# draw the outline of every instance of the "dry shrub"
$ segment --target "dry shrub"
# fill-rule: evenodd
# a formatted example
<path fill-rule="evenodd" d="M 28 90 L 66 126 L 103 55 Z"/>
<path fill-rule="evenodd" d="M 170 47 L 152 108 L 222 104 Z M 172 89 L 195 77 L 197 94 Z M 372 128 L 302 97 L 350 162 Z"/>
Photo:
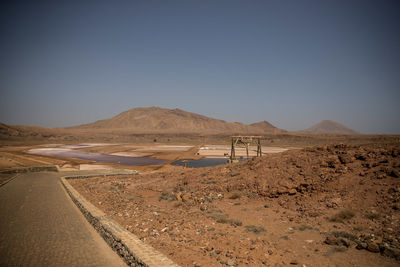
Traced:
<path fill-rule="evenodd" d="M 218 183 L 214 180 L 204 180 L 200 183 L 205 184 L 215 184 Z"/>
<path fill-rule="evenodd" d="M 340 211 L 333 216 L 328 220 L 332 222 L 343 223 L 347 220 L 349 220 L 355 216 L 355 214 L 352 210 L 346 209 Z"/>
<path fill-rule="evenodd" d="M 230 225 L 235 226 L 242 226 L 243 224 L 240 220 L 236 219 L 230 219 L 229 222 Z"/>
<path fill-rule="evenodd" d="M 182 206 L 183 204 L 180 202 L 178 202 L 174 204 L 174 208 L 178 208 Z"/>
<path fill-rule="evenodd" d="M 221 213 L 216 213 L 214 212 L 210 214 L 209 217 L 213 219 L 218 223 L 229 224 L 233 226 L 242 226 L 242 222 L 240 220 L 234 219 L 229 218 L 228 215 Z"/>
<path fill-rule="evenodd" d="M 319 212 L 315 211 L 312 211 L 308 213 L 308 216 L 314 218 L 319 217 L 321 214 Z"/>
<path fill-rule="evenodd" d="M 314 229 L 310 226 L 305 224 L 301 224 L 297 229 L 301 231 L 309 230 L 313 230 Z"/>
<path fill-rule="evenodd" d="M 370 212 L 365 214 L 366 218 L 370 219 L 371 220 L 376 220 L 380 218 L 380 214 L 376 212 Z"/>
<path fill-rule="evenodd" d="M 239 192 L 235 192 L 228 198 L 230 199 L 234 199 L 232 200 L 236 199 L 239 199 L 241 196 Z"/>
<path fill-rule="evenodd" d="M 175 194 L 165 191 L 163 191 L 159 197 L 159 201 L 165 200 L 169 201 L 173 201 L 177 200 L 177 198 Z"/>
<path fill-rule="evenodd" d="M 263 227 L 262 226 L 248 225 L 249 226 L 245 226 L 246 230 L 246 232 L 251 232 L 257 234 L 261 234 L 262 232 L 266 232 L 266 229 Z"/>
<path fill-rule="evenodd" d="M 343 231 L 334 231 L 330 233 L 332 235 L 336 237 L 337 238 L 345 238 L 353 241 L 357 240 L 357 236 L 356 236 L 353 234 Z"/>

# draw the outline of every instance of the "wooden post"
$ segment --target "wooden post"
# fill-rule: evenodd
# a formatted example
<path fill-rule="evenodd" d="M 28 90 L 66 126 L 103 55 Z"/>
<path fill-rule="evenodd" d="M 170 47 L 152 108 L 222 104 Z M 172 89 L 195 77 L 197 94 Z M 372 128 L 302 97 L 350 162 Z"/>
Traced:
<path fill-rule="evenodd" d="M 252 143 L 257 145 L 257 157 L 261 157 L 262 155 L 261 136 L 232 136 L 231 145 L 231 149 L 230 162 L 234 162 L 236 160 L 236 156 L 235 151 L 236 146 L 244 146 L 246 149 L 246 154 L 248 160 L 249 158 L 249 147 Z"/>
<path fill-rule="evenodd" d="M 261 157 L 262 155 L 262 151 L 261 142 L 260 138 L 258 138 L 257 149 L 257 157 Z"/>
<path fill-rule="evenodd" d="M 188 166 L 188 160 L 182 160 L 183 166 L 185 168 L 189 167 Z"/>
<path fill-rule="evenodd" d="M 231 162 L 236 159 L 235 152 L 235 148 L 234 137 L 232 137 L 231 150 L 231 154 L 230 158 Z"/>

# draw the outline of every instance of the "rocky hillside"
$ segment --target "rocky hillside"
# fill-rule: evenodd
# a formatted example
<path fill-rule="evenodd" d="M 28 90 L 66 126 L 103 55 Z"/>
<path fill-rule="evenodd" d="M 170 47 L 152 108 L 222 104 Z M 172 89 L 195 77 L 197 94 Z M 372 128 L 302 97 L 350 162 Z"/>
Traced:
<path fill-rule="evenodd" d="M 140 132 L 190 132 L 213 133 L 270 133 L 281 132 L 283 131 L 273 126 L 267 122 L 263 122 L 258 124 L 248 125 L 236 122 L 228 122 L 185 111 L 178 109 L 167 109 L 156 107 L 148 108 L 136 108 L 123 112 L 112 118 L 103 120 L 96 121 L 96 122 L 78 126 L 73 128 L 86 129 L 125 129 Z"/>
<path fill-rule="evenodd" d="M 0 136 L 8 137 L 11 136 L 17 136 L 21 135 L 21 132 L 17 129 L 15 128 L 2 123 L 0 123 Z"/>
<path fill-rule="evenodd" d="M 24 137 L 22 138 L 29 137 L 46 136 L 46 134 L 49 135 L 47 134 L 53 130 L 51 129 L 41 127 L 27 126 L 12 126 L 1 123 L 0 124 L 0 138 L 3 139 L 18 137 Z"/>
<path fill-rule="evenodd" d="M 347 135 L 358 134 L 360 134 L 355 131 L 337 122 L 329 120 L 324 120 L 309 128 L 302 131 L 302 132 L 314 134 L 343 134 Z"/>
<path fill-rule="evenodd" d="M 341 144 L 308 148 L 301 150 L 291 150 L 239 163 L 207 168 L 189 169 L 178 168 L 174 171 L 149 173 L 135 176 L 103 177 L 71 181 L 74 187 L 109 216 L 182 266 L 386 266 L 398 266 L 400 261 L 400 147 L 398 143 L 355 146 Z"/>

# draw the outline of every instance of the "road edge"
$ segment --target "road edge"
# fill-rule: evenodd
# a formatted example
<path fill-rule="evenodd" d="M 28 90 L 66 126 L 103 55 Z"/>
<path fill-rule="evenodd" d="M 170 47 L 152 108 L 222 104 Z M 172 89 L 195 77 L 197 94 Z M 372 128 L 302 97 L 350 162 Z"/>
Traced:
<path fill-rule="evenodd" d="M 9 182 L 16 178 L 16 177 L 20 175 L 18 172 L 17 174 L 16 174 L 10 178 L 0 184 L 0 188 L 1 187 L 5 185 Z"/>
<path fill-rule="evenodd" d="M 0 173 L 5 174 L 19 173 L 38 172 L 48 171 L 49 172 L 59 172 L 59 166 L 55 165 L 47 165 L 43 166 L 37 166 L 27 167 L 17 168 L 6 170 L 4 170 L 0 171 Z"/>
<path fill-rule="evenodd" d="M 5 185 L 23 173 L 34 172 L 50 171 L 51 172 L 59 172 L 59 167 L 56 165 L 46 165 L 44 166 L 39 166 L 27 167 L 17 168 L 6 170 L 4 170 L 0 171 L 0 174 L 16 174 L 2 183 L 0 183 L 0 187 L 4 186 Z"/>
<path fill-rule="evenodd" d="M 105 213 L 88 201 L 77 191 L 73 188 L 67 180 L 70 179 L 81 179 L 95 177 L 121 175 L 126 175 L 126 173 L 122 174 L 91 175 L 71 176 L 60 177 L 61 182 L 68 194 L 87 220 L 95 229 L 112 249 L 130 266 L 141 266 L 156 267 L 171 266 L 178 267 L 178 265 L 157 250 L 141 241 L 138 237 L 127 230 L 113 220 L 107 217 Z"/>

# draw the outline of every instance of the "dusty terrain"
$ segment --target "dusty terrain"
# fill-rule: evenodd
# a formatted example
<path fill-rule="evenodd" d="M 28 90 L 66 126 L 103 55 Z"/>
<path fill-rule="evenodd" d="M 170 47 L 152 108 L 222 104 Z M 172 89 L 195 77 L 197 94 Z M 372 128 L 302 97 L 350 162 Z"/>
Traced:
<path fill-rule="evenodd" d="M 129 230 L 183 266 L 264 266 L 304 265 L 309 266 L 400 266 L 400 143 L 388 144 L 354 146 L 336 145 L 309 148 L 269 155 L 246 162 L 212 168 L 190 169 L 180 169 L 169 172 L 157 172 L 148 174 L 107 178 L 94 178 L 83 180 L 71 180 L 72 184 L 89 200 Z"/>
<path fill-rule="evenodd" d="M 35 155 L 31 155 L 24 153 L 33 146 L 0 146 L 0 170 L 4 170 L 9 169 L 23 167 L 37 166 L 46 165 L 58 165 L 62 166 L 68 161 L 64 160 L 50 157 Z"/>
<path fill-rule="evenodd" d="M 144 175 L 107 178 L 97 178 L 73 181 L 74 186 L 93 203 L 143 240 L 158 249 L 183 266 L 217 266 L 221 265 L 254 266 L 266 265 L 273 266 L 297 265 L 316 266 L 399 266 L 399 165 L 399 136 L 379 135 L 333 135 L 297 133 L 284 133 L 274 130 L 266 121 L 251 126 L 267 129 L 263 135 L 262 145 L 278 152 L 284 151 L 273 147 L 285 148 L 290 150 L 242 163 L 211 168 L 185 169 L 167 164 L 180 158 L 196 158 L 229 152 L 230 136 L 234 133 L 205 134 L 200 132 L 183 134 L 150 130 L 142 133 L 126 129 L 90 128 L 53 129 L 34 127 L 0 125 L 0 170 L 20 167 L 57 164 L 64 170 L 111 168 L 136 169 Z M 26 154 L 31 149 L 56 146 L 62 144 L 88 143 L 107 143 L 100 146 L 81 148 L 86 151 L 107 153 L 116 155 L 147 156 L 168 160 L 164 166 L 126 166 L 103 163 L 99 164 L 85 160 Z M 215 144 L 218 149 L 198 151 L 207 144 Z M 183 115 L 178 109 L 175 115 Z M 219 125 L 224 122 L 211 121 Z M 202 119 L 194 114 L 194 119 Z M 325 145 L 339 143 L 344 145 Z"/>
<path fill-rule="evenodd" d="M 177 109 L 168 109 L 155 107 L 147 108 L 134 108 L 121 113 L 111 118 L 77 126 L 64 128 L 50 128 L 30 126 L 12 126 L 0 123 L 0 144 L 28 144 L 53 143 L 57 142 L 64 143 L 99 142 L 117 143 L 115 142 L 144 143 L 148 142 L 201 144 L 219 142 L 224 143 L 228 140 L 229 136 L 241 134 L 248 135 L 263 135 L 269 142 L 279 146 L 287 144 L 292 145 L 310 145 L 340 142 L 349 142 L 372 141 L 372 139 L 395 138 L 394 136 L 379 136 L 359 135 L 354 131 L 336 122 L 330 121 L 324 121 L 302 132 L 290 132 L 278 128 L 266 121 L 249 124 L 245 124 L 237 122 L 229 122 Z M 327 136 L 324 134 L 332 134 Z"/>
<path fill-rule="evenodd" d="M 52 129 L 22 126 L 16 127 L 4 126 L 0 133 L 0 170 L 20 167 L 57 164 L 64 170 L 107 168 L 136 169 L 144 174 L 139 176 L 100 178 L 73 181 L 74 185 L 93 203 L 110 215 L 122 225 L 183 266 L 216 266 L 223 265 L 258 266 L 267 264 L 271 266 L 299 265 L 314 266 L 398 266 L 399 247 L 399 158 L 399 136 L 379 135 L 313 135 L 302 133 L 263 134 L 262 146 L 273 150 L 277 147 L 289 149 L 285 152 L 242 163 L 211 168 L 185 169 L 167 164 L 181 158 L 196 158 L 229 152 L 231 134 L 173 133 L 136 133 L 129 130 L 91 129 Z M 26 154 L 30 149 L 52 147 L 63 144 L 88 143 L 106 143 L 100 146 L 80 148 L 86 151 L 107 153 L 117 155 L 146 156 L 168 160 L 164 166 L 123 166 L 75 159 Z M 218 151 L 208 150 L 198 151 L 205 144 L 215 144 Z M 347 145 L 325 147 L 324 145 L 342 143 Z"/>
<path fill-rule="evenodd" d="M 148 156 L 168 160 L 168 163 L 181 158 L 197 158 L 211 156 L 215 156 L 214 150 L 204 150 L 195 155 L 199 148 L 208 144 L 215 144 L 222 148 L 215 153 L 229 153 L 230 140 L 231 134 L 208 134 L 194 133 L 190 134 L 164 133 L 134 133 L 128 130 L 124 131 L 100 130 L 56 129 L 22 126 L 7 126 L 0 123 L 0 170 L 20 167 L 44 165 L 56 165 L 78 169 L 81 164 L 94 164 L 89 161 L 25 154 L 31 149 L 64 144 L 95 143 L 106 143 L 107 145 L 90 148 L 81 148 L 88 151 L 114 154 L 127 153 L 133 156 Z M 262 145 L 272 151 L 273 147 L 288 148 L 299 148 L 320 145 L 339 143 L 344 143 L 353 145 L 371 143 L 391 143 L 400 141 L 400 137 L 396 135 L 313 135 L 302 133 L 287 133 L 283 134 L 262 134 Z M 187 150 L 174 151 L 163 149 L 145 151 L 153 146 L 175 146 L 192 147 Z M 144 166 L 135 168 L 141 170 L 154 170 L 160 168 L 153 166 Z M 131 168 L 125 166 L 109 165 L 114 168 Z M 171 167 L 166 164 L 163 169 Z"/>

